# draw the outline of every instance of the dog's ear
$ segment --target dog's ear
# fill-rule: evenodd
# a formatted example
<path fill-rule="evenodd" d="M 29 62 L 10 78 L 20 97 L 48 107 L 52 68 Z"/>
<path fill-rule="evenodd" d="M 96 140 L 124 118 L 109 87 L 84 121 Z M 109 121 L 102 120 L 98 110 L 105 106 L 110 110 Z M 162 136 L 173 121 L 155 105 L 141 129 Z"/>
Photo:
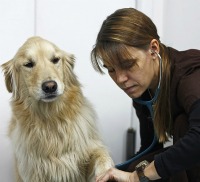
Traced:
<path fill-rule="evenodd" d="M 62 54 L 63 52 L 64 64 L 68 65 L 67 64 L 67 63 L 71 66 L 72 70 L 74 68 L 75 58 L 76 57 L 72 54 L 67 53 L 63 51 Z"/>
<path fill-rule="evenodd" d="M 3 69 L 4 74 L 5 78 L 5 82 L 8 92 L 12 93 L 13 91 L 13 79 L 12 81 L 13 77 L 13 61 L 11 60 L 7 62 L 1 65 L 1 66 Z"/>
<path fill-rule="evenodd" d="M 74 68 L 75 58 L 76 57 L 72 54 L 71 54 L 68 56 L 68 60 L 69 62 L 72 67 L 73 68 Z"/>
<path fill-rule="evenodd" d="M 79 84 L 76 76 L 73 70 L 75 61 L 75 56 L 72 54 L 64 53 L 63 56 L 63 68 L 64 78 L 64 82 L 67 84 L 69 84 L 69 82 L 75 85 L 78 85 Z"/>

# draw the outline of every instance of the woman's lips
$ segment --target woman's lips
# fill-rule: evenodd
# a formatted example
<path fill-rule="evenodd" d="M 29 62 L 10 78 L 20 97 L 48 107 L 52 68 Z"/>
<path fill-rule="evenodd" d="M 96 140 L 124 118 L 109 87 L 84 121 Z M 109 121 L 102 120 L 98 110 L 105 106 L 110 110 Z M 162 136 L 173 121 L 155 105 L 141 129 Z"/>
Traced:
<path fill-rule="evenodd" d="M 129 94 L 135 91 L 135 88 L 138 86 L 134 85 L 133 86 L 127 87 L 123 89 L 127 94 Z"/>

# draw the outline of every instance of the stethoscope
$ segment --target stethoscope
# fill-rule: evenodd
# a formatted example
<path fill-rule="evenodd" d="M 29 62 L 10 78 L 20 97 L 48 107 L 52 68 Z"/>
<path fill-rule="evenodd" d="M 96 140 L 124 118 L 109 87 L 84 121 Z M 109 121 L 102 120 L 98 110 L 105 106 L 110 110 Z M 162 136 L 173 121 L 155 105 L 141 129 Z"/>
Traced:
<path fill-rule="evenodd" d="M 162 76 L 162 59 L 159 53 L 158 53 L 154 51 L 152 52 L 154 53 L 158 56 L 160 65 L 159 64 L 160 69 L 159 78 L 159 82 L 156 90 L 155 93 L 154 97 L 150 100 L 146 101 L 147 100 L 142 100 L 138 98 L 137 99 L 133 99 L 134 102 L 147 106 L 147 108 L 148 108 L 150 112 L 151 118 L 153 118 L 153 104 L 157 99 L 158 95 L 160 91 L 160 88 Z M 123 170 L 127 169 L 127 168 L 130 164 L 131 163 L 138 159 L 149 152 L 154 146 L 157 142 L 157 137 L 154 133 L 154 137 L 153 140 L 151 144 L 147 149 L 130 159 L 120 164 L 117 164 L 115 167 L 121 170 Z"/>

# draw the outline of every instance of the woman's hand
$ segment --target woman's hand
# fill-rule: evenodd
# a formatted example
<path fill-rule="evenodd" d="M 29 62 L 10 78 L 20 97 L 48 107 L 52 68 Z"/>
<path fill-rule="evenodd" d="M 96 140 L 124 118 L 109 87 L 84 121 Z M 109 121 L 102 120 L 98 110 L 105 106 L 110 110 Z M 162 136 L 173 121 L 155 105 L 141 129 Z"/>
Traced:
<path fill-rule="evenodd" d="M 130 173 L 131 172 L 126 172 L 119 170 L 115 168 L 112 168 L 110 169 L 106 172 L 96 177 L 96 182 L 105 182 L 109 181 L 124 182 L 139 182 L 138 176 L 137 176 L 136 172 Z"/>
<path fill-rule="evenodd" d="M 122 182 L 139 182 L 139 179 L 137 173 L 135 171 L 131 173 L 129 172 L 127 172 L 121 171 L 115 168 L 110 168 L 109 170 L 102 174 L 96 177 L 96 182 L 105 182 L 109 181 Z M 155 167 L 154 162 L 153 160 L 144 170 L 144 174 L 151 180 L 156 180 L 161 178 L 158 174 Z"/>

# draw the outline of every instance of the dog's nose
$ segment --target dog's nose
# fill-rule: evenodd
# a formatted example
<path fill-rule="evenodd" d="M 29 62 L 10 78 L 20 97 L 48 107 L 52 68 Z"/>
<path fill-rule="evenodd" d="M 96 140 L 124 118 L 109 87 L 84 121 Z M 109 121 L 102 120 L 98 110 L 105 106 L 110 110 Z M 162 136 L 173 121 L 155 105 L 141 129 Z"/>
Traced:
<path fill-rule="evenodd" d="M 42 86 L 42 90 L 46 93 L 52 93 L 56 91 L 57 89 L 57 83 L 54 81 L 47 81 L 43 83 Z"/>

